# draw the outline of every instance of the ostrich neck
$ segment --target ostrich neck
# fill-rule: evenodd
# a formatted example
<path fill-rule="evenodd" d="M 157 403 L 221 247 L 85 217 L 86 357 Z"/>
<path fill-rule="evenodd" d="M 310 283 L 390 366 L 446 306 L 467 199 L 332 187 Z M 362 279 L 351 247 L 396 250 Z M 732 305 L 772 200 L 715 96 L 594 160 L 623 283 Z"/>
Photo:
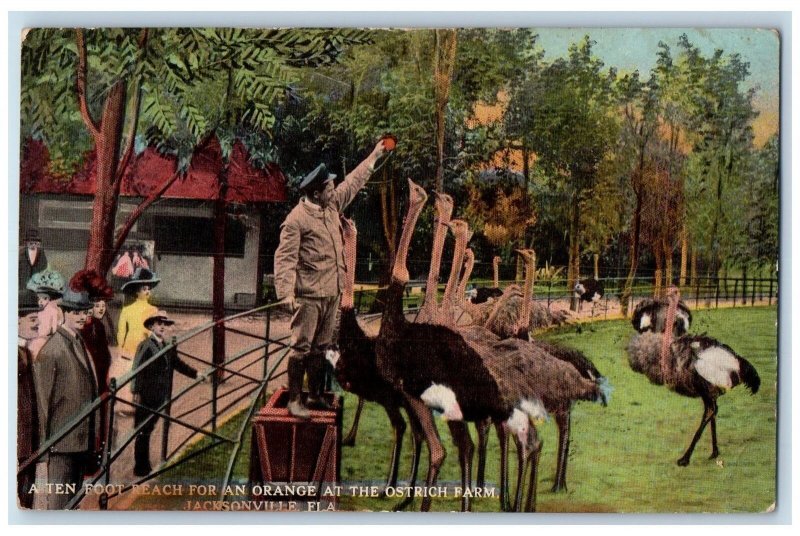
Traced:
<path fill-rule="evenodd" d="M 493 261 L 493 288 L 499 288 L 499 259 L 495 257 Z"/>
<path fill-rule="evenodd" d="M 673 329 L 678 303 L 678 297 L 671 296 L 669 299 L 667 311 L 666 315 L 665 330 L 662 342 L 661 353 L 661 367 L 664 383 L 666 383 L 668 368 L 667 358 L 672 340 Z"/>
<path fill-rule="evenodd" d="M 464 236 L 456 235 L 456 241 L 454 251 L 454 255 L 449 278 L 445 288 L 443 300 L 443 308 L 448 306 L 450 304 L 458 282 L 458 278 L 461 268 L 466 250 L 467 242 Z"/>
<path fill-rule="evenodd" d="M 447 229 L 446 225 L 450 221 L 451 210 L 446 208 L 440 212 L 434 222 L 435 227 L 434 232 L 432 255 L 431 264 L 426 284 L 426 292 L 423 307 L 428 313 L 432 313 L 435 309 L 437 304 L 437 289 L 443 250 Z"/>
<path fill-rule="evenodd" d="M 533 286 L 535 278 L 535 258 L 531 258 L 526 261 L 525 274 L 525 279 L 523 293 L 523 308 L 521 318 L 521 326 L 525 327 L 529 325 L 532 306 L 533 292 Z"/>
<path fill-rule="evenodd" d="M 392 278 L 398 281 L 404 286 L 409 280 L 409 275 L 407 267 L 407 257 L 411 239 L 424 202 L 414 205 L 410 205 L 405 219 L 400 239 L 396 253 L 394 265 L 392 273 Z"/>
<path fill-rule="evenodd" d="M 351 237 L 348 233 L 344 233 L 344 243 L 343 247 L 345 260 L 346 272 L 343 293 L 341 301 L 341 309 L 354 309 L 354 290 L 356 259 L 356 237 L 354 232 Z"/>
<path fill-rule="evenodd" d="M 474 267 L 474 252 L 470 249 L 466 249 L 465 254 L 464 269 L 462 277 L 458 285 L 457 292 L 457 302 L 463 306 L 466 302 L 465 294 L 466 286 Z"/>

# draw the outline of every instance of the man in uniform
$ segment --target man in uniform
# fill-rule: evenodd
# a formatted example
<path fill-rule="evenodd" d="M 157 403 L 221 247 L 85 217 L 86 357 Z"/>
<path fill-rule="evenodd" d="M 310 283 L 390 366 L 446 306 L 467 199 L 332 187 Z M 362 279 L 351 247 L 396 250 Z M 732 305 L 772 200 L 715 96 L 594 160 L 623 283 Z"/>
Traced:
<path fill-rule="evenodd" d="M 321 164 L 303 179 L 299 189 L 304 196 L 282 223 L 279 245 L 275 253 L 274 276 L 277 297 L 293 311 L 291 326 L 291 351 L 288 362 L 289 412 L 293 416 L 306 419 L 311 415 L 301 399 L 304 374 L 308 372 L 309 384 L 308 408 L 317 409 L 331 409 L 322 396 L 324 377 L 324 350 L 331 344 L 345 276 L 345 267 L 339 213 L 348 206 L 373 173 L 375 163 L 386 150 L 382 139 L 367 158 L 362 162 L 335 188 L 333 182 L 336 176 L 329 173 L 325 165 Z"/>

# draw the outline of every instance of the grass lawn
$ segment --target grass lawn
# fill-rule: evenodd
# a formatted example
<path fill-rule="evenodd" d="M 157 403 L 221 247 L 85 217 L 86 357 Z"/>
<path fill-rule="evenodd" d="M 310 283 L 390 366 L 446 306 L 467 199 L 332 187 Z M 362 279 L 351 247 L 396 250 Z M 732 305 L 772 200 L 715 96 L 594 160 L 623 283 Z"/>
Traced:
<path fill-rule="evenodd" d="M 762 380 L 761 389 L 754 397 L 741 385 L 719 399 L 718 434 L 721 457 L 709 461 L 710 441 L 708 429 L 698 444 L 689 467 L 678 467 L 675 462 L 686 449 L 702 415 L 702 403 L 649 383 L 647 378 L 630 370 L 624 348 L 633 331 L 627 321 L 585 323 L 581 334 L 573 327 L 540 334 L 542 338 L 572 346 L 585 352 L 614 387 L 608 407 L 583 402 L 574 407 L 572 419 L 572 441 L 567 479 L 569 491 L 557 494 L 549 491 L 555 469 L 556 428 L 552 421 L 539 426 L 543 447 L 540 466 L 538 510 L 542 512 L 629 512 L 652 513 L 693 512 L 764 512 L 776 501 L 776 378 L 777 366 L 776 307 L 709 310 L 694 312 L 693 333 L 706 333 L 723 341 L 754 364 Z M 355 447 L 342 449 L 341 477 L 344 485 L 381 485 L 388 469 L 392 433 L 383 409 L 373 404 L 365 405 Z M 212 481 L 195 475 L 221 475 L 226 465 L 225 447 L 191 461 L 174 473 L 161 477 L 164 482 Z M 456 451 L 444 422 L 438 420 L 442 440 L 448 452 L 439 480 L 441 484 L 458 485 L 460 477 Z M 346 493 L 340 498 L 339 510 L 388 510 L 398 499 L 353 497 Z M 499 461 L 496 437 L 491 433 L 487 466 L 487 485 L 497 484 Z M 246 482 L 249 451 L 249 433 L 233 477 L 238 483 Z M 432 511 L 457 511 L 461 504 L 452 497 L 433 500 Z M 473 511 L 499 511 L 497 498 L 474 499 Z M 411 438 L 406 437 L 401 465 L 401 480 L 406 479 L 410 466 Z M 350 394 L 345 395 L 345 431 L 349 429 L 356 401 Z M 223 434 L 232 437 L 242 422 L 239 416 L 220 428 Z M 138 500 L 134 508 L 153 508 L 153 496 Z M 424 450 L 419 476 L 424 479 L 428 453 Z M 158 508 L 166 508 L 161 497 Z"/>

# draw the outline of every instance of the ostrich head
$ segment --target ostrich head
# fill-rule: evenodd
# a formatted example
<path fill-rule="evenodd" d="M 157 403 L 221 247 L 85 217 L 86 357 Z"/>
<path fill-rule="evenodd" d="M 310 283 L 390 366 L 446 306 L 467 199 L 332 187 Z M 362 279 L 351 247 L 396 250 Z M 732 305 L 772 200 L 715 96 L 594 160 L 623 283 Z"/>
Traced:
<path fill-rule="evenodd" d="M 454 392 L 447 386 L 434 383 L 423 392 L 420 398 L 429 408 L 442 412 L 442 419 L 450 421 L 461 421 L 464 417 Z"/>
<path fill-rule="evenodd" d="M 454 202 L 452 197 L 445 193 L 436 192 L 435 207 L 439 222 L 446 224 L 450 220 L 454 206 Z"/>
<path fill-rule="evenodd" d="M 472 235 L 472 233 L 467 222 L 465 220 L 457 219 L 452 219 L 448 224 L 448 226 L 451 230 L 457 242 L 462 242 L 465 246 L 467 242 L 468 242 Z"/>
<path fill-rule="evenodd" d="M 396 280 L 404 284 L 410 279 L 406 263 L 407 255 L 413 232 L 420 214 L 428 196 L 422 187 L 416 184 L 410 179 L 408 179 L 409 189 L 409 202 L 406 215 L 403 222 L 403 227 L 396 255 L 392 276 Z"/>

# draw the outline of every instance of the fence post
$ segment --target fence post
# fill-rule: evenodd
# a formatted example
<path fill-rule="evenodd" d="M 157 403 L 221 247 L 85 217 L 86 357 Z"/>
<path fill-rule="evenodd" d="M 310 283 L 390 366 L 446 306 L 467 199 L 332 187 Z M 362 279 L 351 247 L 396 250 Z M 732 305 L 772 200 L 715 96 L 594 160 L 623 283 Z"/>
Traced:
<path fill-rule="evenodd" d="M 106 433 L 101 462 L 102 469 L 104 472 L 104 482 L 107 487 L 110 482 L 111 450 L 112 446 L 115 406 L 117 391 L 117 387 L 116 378 L 110 378 L 109 385 L 109 392 L 110 396 L 108 402 L 106 424 Z M 108 493 L 104 490 L 99 499 L 99 508 L 106 511 L 108 507 Z"/>
<path fill-rule="evenodd" d="M 162 462 L 166 461 L 168 449 L 169 431 L 171 423 L 169 419 L 162 419 L 163 422 L 162 433 L 161 458 Z M 173 335 L 171 343 L 172 348 L 169 350 L 177 360 L 177 339 Z M 169 417 L 171 414 L 171 393 L 163 412 Z M 169 367 L 169 375 L 168 384 L 170 387 L 170 393 L 174 375 L 174 371 L 173 367 Z"/>
<path fill-rule="evenodd" d="M 268 371 L 268 364 L 270 340 L 271 322 L 271 318 L 272 308 L 266 310 L 267 313 L 265 323 L 265 346 L 263 360 L 263 378 L 266 382 Z M 262 406 L 266 404 L 266 388 L 262 392 Z"/>
<path fill-rule="evenodd" d="M 551 303 L 551 292 L 552 284 L 552 280 L 551 278 L 548 282 L 547 302 L 547 306 L 549 310 L 549 308 Z"/>
<path fill-rule="evenodd" d="M 719 298 L 719 290 L 720 292 L 719 283 L 719 277 L 715 278 L 716 283 L 715 286 L 715 308 L 718 308 Z"/>
<path fill-rule="evenodd" d="M 758 279 L 754 278 L 750 281 L 752 282 L 751 297 L 751 306 L 753 306 L 755 302 L 756 288 L 756 284 L 757 280 Z"/>
<path fill-rule="evenodd" d="M 769 290 L 768 301 L 768 305 L 771 305 L 772 296 L 773 292 L 773 280 L 770 276 L 769 283 Z"/>
<path fill-rule="evenodd" d="M 700 281 L 701 277 L 697 277 L 696 279 L 695 286 L 695 309 L 699 308 L 699 297 Z"/>
<path fill-rule="evenodd" d="M 734 283 L 733 300 L 733 307 L 737 306 L 736 305 L 736 300 L 738 292 L 738 284 L 739 280 L 737 278 Z"/>

